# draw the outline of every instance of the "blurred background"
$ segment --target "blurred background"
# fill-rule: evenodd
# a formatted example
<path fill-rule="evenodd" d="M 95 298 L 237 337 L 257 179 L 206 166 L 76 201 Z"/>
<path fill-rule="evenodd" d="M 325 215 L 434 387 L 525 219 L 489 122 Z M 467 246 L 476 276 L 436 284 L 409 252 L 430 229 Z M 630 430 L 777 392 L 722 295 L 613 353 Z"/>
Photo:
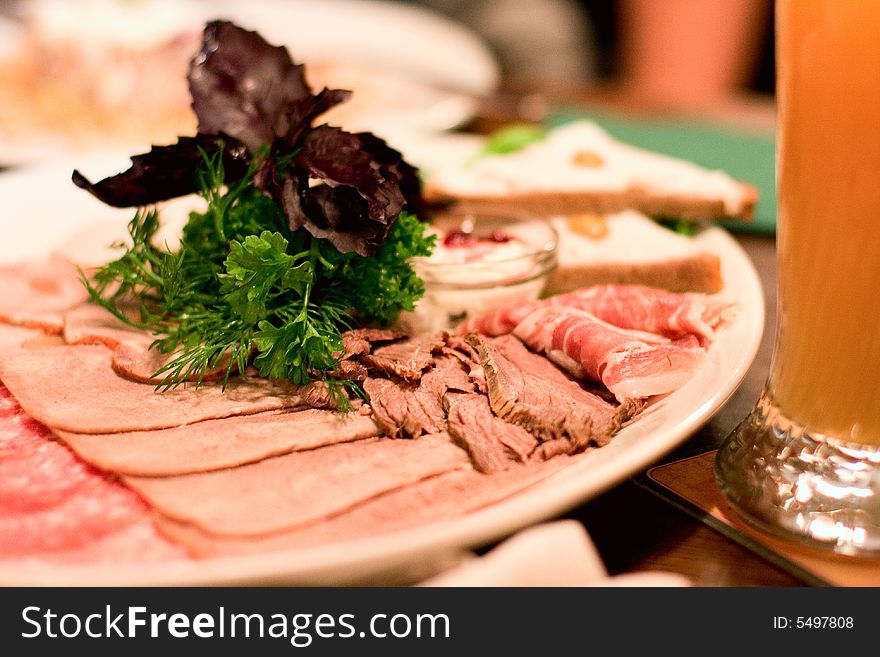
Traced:
<path fill-rule="evenodd" d="M 550 109 L 568 103 L 609 105 L 660 113 L 718 113 L 723 108 L 773 104 L 773 0 L 248 0 L 0 0 L 0 165 L 37 160 L 49 153 L 143 146 L 195 132 L 185 80 L 187 63 L 198 47 L 201 27 L 209 18 L 226 17 L 259 32 L 271 42 L 287 45 L 296 61 L 306 61 L 311 83 L 355 89 L 354 99 L 327 118 L 350 129 L 370 129 L 377 132 L 438 131 L 467 127 L 483 130 L 511 120 L 542 120 Z"/>

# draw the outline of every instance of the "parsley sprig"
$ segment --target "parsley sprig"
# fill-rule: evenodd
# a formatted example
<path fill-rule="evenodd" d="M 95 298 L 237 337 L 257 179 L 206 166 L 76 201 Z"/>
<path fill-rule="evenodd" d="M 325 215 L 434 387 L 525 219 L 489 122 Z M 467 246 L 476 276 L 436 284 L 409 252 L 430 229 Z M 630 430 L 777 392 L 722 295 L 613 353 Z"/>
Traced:
<path fill-rule="evenodd" d="M 225 185 L 222 152 L 205 157 L 200 180 L 207 211 L 191 213 L 176 252 L 155 244 L 160 219 L 155 209 L 139 208 L 129 225 L 130 245 L 118 244 L 124 254 L 99 269 L 86 283 L 92 299 L 129 325 L 150 330 L 156 338 L 151 347 L 173 356 L 157 374 L 166 390 L 190 378 L 200 383 L 208 372 L 224 369 L 224 385 L 235 371 L 243 373 L 251 363 L 262 376 L 303 384 L 319 378 L 330 380 L 343 347 L 341 333 L 358 324 L 390 324 L 402 310 L 412 310 L 425 288 L 409 263 L 410 257 L 430 255 L 434 238 L 425 234 L 425 225 L 414 216 L 402 211 L 385 242 L 373 256 L 339 252 L 328 240 L 316 238 L 303 229 L 292 231 L 280 206 L 253 185 L 253 176 L 265 160 L 256 157 L 247 176 L 232 185 Z"/>

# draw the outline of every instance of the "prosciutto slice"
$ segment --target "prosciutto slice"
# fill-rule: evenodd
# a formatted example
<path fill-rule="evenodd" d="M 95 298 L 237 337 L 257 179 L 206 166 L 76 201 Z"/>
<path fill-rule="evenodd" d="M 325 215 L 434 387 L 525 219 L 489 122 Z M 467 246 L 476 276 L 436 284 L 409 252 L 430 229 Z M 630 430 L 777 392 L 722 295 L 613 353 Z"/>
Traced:
<path fill-rule="evenodd" d="M 673 339 L 695 335 L 703 346 L 709 343 L 729 306 L 709 300 L 706 295 L 694 293 L 674 293 L 665 290 L 636 285 L 600 285 L 586 288 L 536 301 L 506 305 L 490 313 L 469 319 L 457 328 L 460 335 L 474 330 L 490 337 L 509 333 L 533 311 L 540 307 L 553 306 L 582 310 L 608 323 L 618 327 L 655 333 Z"/>
<path fill-rule="evenodd" d="M 532 312 L 515 327 L 513 334 L 534 350 L 543 353 L 552 361 L 576 377 L 590 379 L 604 384 L 618 400 L 639 399 L 670 393 L 682 386 L 705 361 L 706 355 L 696 336 L 690 335 L 673 340 L 647 332 L 624 329 L 609 324 L 584 311 L 560 306 L 544 306 Z"/>

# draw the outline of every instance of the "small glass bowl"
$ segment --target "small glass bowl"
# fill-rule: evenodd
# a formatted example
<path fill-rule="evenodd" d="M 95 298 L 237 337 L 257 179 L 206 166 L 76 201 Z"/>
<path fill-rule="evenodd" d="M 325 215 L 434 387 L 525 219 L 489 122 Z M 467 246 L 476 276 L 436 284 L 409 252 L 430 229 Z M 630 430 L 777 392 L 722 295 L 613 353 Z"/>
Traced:
<path fill-rule="evenodd" d="M 447 213 L 436 216 L 431 223 L 431 230 L 437 233 L 437 247 L 430 258 L 413 258 L 413 267 L 425 284 L 425 293 L 414 312 L 403 313 L 400 324 L 412 333 L 452 328 L 467 317 L 487 312 L 511 302 L 537 299 L 541 295 L 549 275 L 556 268 L 558 239 L 556 231 L 548 221 L 535 216 L 497 211 Z"/>

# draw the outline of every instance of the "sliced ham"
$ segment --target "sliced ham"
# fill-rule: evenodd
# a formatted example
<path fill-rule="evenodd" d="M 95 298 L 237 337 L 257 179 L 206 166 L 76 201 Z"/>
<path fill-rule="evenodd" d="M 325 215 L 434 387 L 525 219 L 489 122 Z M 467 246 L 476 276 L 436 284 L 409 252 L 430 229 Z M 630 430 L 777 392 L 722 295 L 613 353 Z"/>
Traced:
<path fill-rule="evenodd" d="M 109 433 L 167 428 L 189 424 L 203 420 L 249 414 L 271 410 L 328 405 L 330 400 L 326 387 L 320 383 L 300 387 L 284 382 L 275 382 L 255 377 L 232 380 L 224 391 L 219 384 L 206 384 L 199 387 L 186 384 L 159 394 L 152 385 L 131 381 L 117 375 L 111 366 L 112 352 L 103 346 L 61 346 L 47 349 L 27 350 L 0 354 L 0 377 L 26 411 L 36 419 L 52 428 L 77 433 Z"/>
<path fill-rule="evenodd" d="M 380 494 L 453 470 L 470 467 L 467 455 L 444 435 L 424 437 L 414 440 L 369 439 L 302 452 L 297 452 L 226 470 L 164 478 L 125 477 L 125 481 L 163 515 L 176 520 L 194 524 L 206 531 L 222 535 L 254 535 L 280 531 L 337 514 Z"/>
<path fill-rule="evenodd" d="M 465 320 L 457 329 L 459 334 L 476 331 L 489 336 L 508 334 L 533 311 L 544 306 L 558 306 L 582 310 L 616 327 L 652 332 L 672 339 L 695 335 L 704 346 L 710 342 L 729 305 L 710 300 L 706 295 L 695 293 L 675 293 L 660 289 L 637 285 L 598 285 L 555 296 L 542 300 L 513 303 L 486 314 Z"/>
<path fill-rule="evenodd" d="M 673 341 L 651 333 L 618 328 L 583 311 L 559 306 L 544 306 L 530 313 L 514 330 L 514 334 L 533 350 L 543 353 L 552 361 L 578 378 L 586 378 L 603 383 L 619 400 L 646 398 L 672 392 L 686 383 L 706 360 L 706 353 L 693 334 Z"/>
<path fill-rule="evenodd" d="M 377 496 L 332 517 L 287 531 L 248 537 L 222 536 L 164 516 L 157 519 L 157 526 L 162 533 L 187 547 L 193 554 L 203 557 L 254 553 L 309 547 L 373 537 L 450 520 L 489 506 L 535 485 L 572 462 L 572 457 L 559 457 L 550 461 L 527 465 L 488 476 L 469 469 L 452 471 Z"/>
<path fill-rule="evenodd" d="M 54 258 L 41 262 L 0 267 L 0 321 L 16 325 L 41 329 L 59 334 L 63 327 L 64 312 L 88 299 L 88 294 L 79 278 L 77 268 L 63 260 Z"/>
<path fill-rule="evenodd" d="M 62 431 L 56 432 L 80 457 L 102 469 L 119 474 L 150 476 L 167 476 L 227 468 L 298 450 L 312 449 L 326 445 L 362 439 L 379 435 L 379 429 L 371 418 L 352 413 L 343 415 L 335 411 L 311 410 L 289 413 L 262 413 L 247 416 L 209 420 L 175 428 L 107 434 L 81 434 Z"/>
<path fill-rule="evenodd" d="M 587 390 L 543 356 L 530 352 L 516 337 L 483 338 L 472 333 L 469 339 L 477 349 L 486 374 L 491 408 L 498 416 L 524 428 L 541 441 L 565 440 L 569 442 L 569 452 L 581 451 L 591 446 L 600 446 L 607 443 L 618 429 L 640 409 L 640 404 L 629 400 L 618 406 L 607 402 Z"/>

